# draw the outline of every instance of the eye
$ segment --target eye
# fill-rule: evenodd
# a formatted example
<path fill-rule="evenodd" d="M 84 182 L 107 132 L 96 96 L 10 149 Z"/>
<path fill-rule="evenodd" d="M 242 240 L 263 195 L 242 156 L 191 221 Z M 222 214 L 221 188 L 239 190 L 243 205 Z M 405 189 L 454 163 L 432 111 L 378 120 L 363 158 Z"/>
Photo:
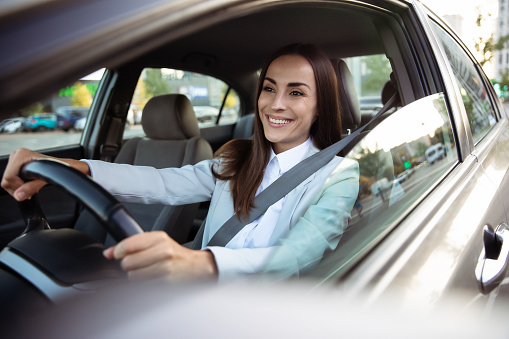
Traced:
<path fill-rule="evenodd" d="M 272 87 L 268 86 L 264 86 L 262 90 L 266 92 L 274 92 L 274 89 Z"/>
<path fill-rule="evenodd" d="M 296 90 L 293 91 L 292 92 L 291 90 L 290 95 L 295 96 L 301 96 L 304 94 L 300 91 Z"/>

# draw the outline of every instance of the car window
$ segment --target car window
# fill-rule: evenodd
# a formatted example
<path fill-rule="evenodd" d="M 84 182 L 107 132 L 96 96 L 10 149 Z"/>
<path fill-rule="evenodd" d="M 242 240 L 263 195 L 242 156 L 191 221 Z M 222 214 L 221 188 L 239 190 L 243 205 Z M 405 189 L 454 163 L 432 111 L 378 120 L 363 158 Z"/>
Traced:
<path fill-rule="evenodd" d="M 332 171 L 330 175 L 318 191 L 316 200 L 321 199 L 327 203 L 319 209 L 312 206 L 300 216 L 307 227 L 299 228 L 298 224 L 288 232 L 267 264 L 267 272 L 280 271 L 280 263 L 292 263 L 288 257 L 289 253 L 296 254 L 299 272 L 323 278 L 335 277 L 343 273 L 372 246 L 397 224 L 443 177 L 458 160 L 451 124 L 443 94 L 435 94 L 401 108 L 382 121 L 359 142 Z M 355 190 L 348 190 L 345 185 L 347 172 L 350 177 L 357 175 Z M 325 200 L 326 193 L 336 180 L 342 186 L 338 186 L 337 195 Z M 302 236 L 302 231 L 316 228 L 322 236 Z M 331 215 L 330 211 L 338 208 L 337 204 L 343 205 L 339 209 L 345 215 Z M 325 252 L 321 254 L 320 249 L 325 239 L 328 243 L 322 248 Z"/>
<path fill-rule="evenodd" d="M 128 120 L 129 124 L 127 129 L 124 134 L 127 137 L 138 135 L 143 135 L 143 131 L 140 126 L 134 126 L 141 123 L 141 117 L 143 113 L 143 108 L 150 98 L 159 95 L 175 93 L 183 94 L 187 96 L 191 102 L 198 120 L 198 124 L 200 128 L 210 127 L 215 125 L 234 124 L 238 119 L 240 108 L 240 103 L 238 94 L 224 82 L 213 77 L 197 73 L 165 68 L 146 68 L 142 72 L 137 84 L 133 97 L 131 107 L 129 111 Z"/>
<path fill-rule="evenodd" d="M 372 114 L 378 112 L 379 109 L 383 107 L 381 95 L 383 88 L 387 81 L 389 81 L 392 70 L 389 60 L 384 54 L 345 58 L 344 60 L 352 74 L 359 99 L 361 114 Z"/>
<path fill-rule="evenodd" d="M 49 96 L 22 109 L 0 123 L 0 156 L 4 156 L 21 147 L 29 148 L 36 151 L 58 147 L 79 144 L 89 109 L 104 71 L 101 69 L 58 91 Z"/>
<path fill-rule="evenodd" d="M 446 54 L 458 86 L 468 118 L 474 143 L 479 142 L 488 132 L 496 122 L 496 116 L 489 98 L 489 91 L 485 86 L 483 82 L 483 78 L 479 73 L 474 63 L 468 56 L 458 43 L 449 36 L 440 26 L 433 22 L 433 26 Z"/>

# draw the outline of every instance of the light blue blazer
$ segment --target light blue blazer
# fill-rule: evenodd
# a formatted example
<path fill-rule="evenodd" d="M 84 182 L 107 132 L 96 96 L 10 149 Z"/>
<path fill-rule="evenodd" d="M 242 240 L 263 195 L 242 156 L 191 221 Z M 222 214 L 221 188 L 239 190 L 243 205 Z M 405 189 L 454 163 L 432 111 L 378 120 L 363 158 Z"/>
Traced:
<path fill-rule="evenodd" d="M 206 201 L 210 201 L 210 206 L 205 225 L 202 248 L 207 248 L 213 252 L 218 266 L 220 278 L 225 278 L 233 274 L 258 272 L 265 270 L 282 274 L 297 274 L 314 266 L 326 251 L 335 249 L 345 228 L 358 193 L 359 171 L 357 161 L 336 157 L 325 166 L 300 184 L 287 195 L 279 217 L 267 248 L 229 248 L 229 244 L 225 247 L 206 247 L 215 232 L 234 214 L 232 198 L 230 192 L 229 182 L 218 180 L 212 175 L 211 166 L 220 166 L 220 159 L 206 160 L 194 165 L 187 165 L 181 168 L 156 169 L 151 167 L 126 165 L 87 160 L 94 179 L 122 202 L 177 205 Z M 305 156 L 307 157 L 319 151 L 317 147 L 311 146 Z"/>

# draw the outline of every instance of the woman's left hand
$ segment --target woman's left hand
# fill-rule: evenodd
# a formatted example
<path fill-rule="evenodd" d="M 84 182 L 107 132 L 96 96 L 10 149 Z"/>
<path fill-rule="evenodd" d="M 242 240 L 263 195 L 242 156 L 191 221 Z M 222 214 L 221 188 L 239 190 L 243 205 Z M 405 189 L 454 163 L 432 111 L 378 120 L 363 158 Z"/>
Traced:
<path fill-rule="evenodd" d="M 165 277 L 172 281 L 183 281 L 203 279 L 208 279 L 217 277 L 217 268 L 213 254 L 207 250 L 193 250 L 183 247 L 162 231 L 155 231 L 135 235 L 125 239 L 116 245 L 105 250 L 104 254 L 107 259 L 115 259 L 121 261 L 121 266 L 128 274 L 129 279 L 145 279 Z"/>

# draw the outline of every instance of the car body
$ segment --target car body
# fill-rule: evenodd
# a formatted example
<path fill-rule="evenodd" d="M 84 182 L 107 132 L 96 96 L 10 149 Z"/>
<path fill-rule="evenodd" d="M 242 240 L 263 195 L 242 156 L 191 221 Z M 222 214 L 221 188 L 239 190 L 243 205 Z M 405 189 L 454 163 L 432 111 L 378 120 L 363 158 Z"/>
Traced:
<path fill-rule="evenodd" d="M 38 113 L 40 114 L 35 114 L 25 119 L 24 130 L 27 131 L 39 131 L 54 130 L 57 126 L 57 115 L 50 113 Z"/>
<path fill-rule="evenodd" d="M 12 118 L 3 120 L 0 125 L 0 133 L 13 133 L 21 131 L 23 131 L 25 118 Z"/>
<path fill-rule="evenodd" d="M 74 125 L 74 129 L 78 131 L 82 131 L 84 129 L 87 118 L 86 117 L 77 120 Z"/>
<path fill-rule="evenodd" d="M 395 180 L 396 180 L 400 183 L 404 182 L 407 179 L 408 175 L 408 174 L 404 172 L 399 174 L 398 174 Z"/>
<path fill-rule="evenodd" d="M 76 159 L 112 159 L 123 145 L 132 128 L 124 130 L 130 105 L 145 102 L 139 98 L 156 80 L 167 79 L 174 81 L 165 88 L 172 93 L 185 93 L 182 89 L 201 86 L 194 96 L 187 91 L 196 106 L 226 107 L 231 88 L 236 96 L 229 104 L 241 118 L 237 121 L 220 122 L 222 117 L 200 129 L 201 136 L 216 150 L 231 139 L 242 118 L 253 116 L 258 72 L 265 57 L 275 50 L 297 40 L 318 44 L 331 59 L 345 59 L 358 84 L 359 97 L 371 97 L 374 90 L 381 92 L 387 82 L 394 80 L 398 102 L 380 120 L 368 127 L 365 136 L 344 155 L 359 164 L 359 201 L 363 214 L 352 211 L 348 226 L 337 245 L 300 275 L 312 291 L 325 289 L 325 293 L 337 293 L 354 302 L 361 296 L 369 301 L 381 300 L 391 290 L 400 291 L 392 301 L 399 305 L 423 304 L 432 309 L 450 296 L 462 295 L 462 309 L 479 306 L 488 312 L 509 297 L 506 230 L 509 201 L 509 122 L 508 117 L 491 84 L 479 64 L 454 32 L 437 16 L 418 1 L 299 1 L 295 0 L 225 1 L 148 1 L 92 0 L 58 6 L 42 1 L 30 9 L 18 7 L 3 15 L 7 19 L 0 29 L 1 46 L 18 46 L 5 50 L 0 65 L 0 117 L 45 98 L 100 68 L 106 68 L 88 115 L 87 128 L 79 141 L 65 146 L 41 148 L 44 154 Z M 80 215 L 79 205 L 64 192 L 53 186 L 41 190 L 41 202 L 53 228 L 71 228 Z M 25 228 L 13 199 L 2 191 L 0 195 L 0 240 L 4 246 Z M 443 144 L 443 159 L 432 166 L 423 160 L 427 148 Z M 404 172 L 406 160 L 416 168 L 404 182 L 393 182 L 394 174 Z M 367 69 L 374 74 L 382 63 L 384 75 L 373 90 Z M 143 70 L 156 68 L 158 79 L 141 76 Z M 266 266 L 277 264 L 284 254 L 275 252 Z M 386 193 L 379 195 L 372 183 L 380 183 Z M 365 110 L 362 121 L 370 120 L 372 108 Z M 38 70 L 37 76 L 27 77 L 26 69 Z M 5 168 L 8 156 L 0 157 L 0 168 Z M 206 88 L 211 77 L 222 82 Z M 196 223 L 203 221 L 203 213 L 196 213 Z M 300 292 L 294 296 L 296 305 L 302 296 Z"/>
<path fill-rule="evenodd" d="M 428 163 L 432 164 L 438 161 L 443 159 L 446 153 L 445 148 L 443 144 L 439 143 L 432 146 L 427 149 L 425 154 L 427 159 Z"/>
<path fill-rule="evenodd" d="M 56 112 L 58 116 L 58 128 L 67 131 L 73 128 L 76 122 L 80 119 L 87 116 L 89 111 L 89 107 L 62 106 L 57 108 Z"/>
<path fill-rule="evenodd" d="M 208 106 L 194 106 L 195 113 L 199 122 L 205 122 L 213 120 L 217 117 L 219 113 L 219 109 L 214 107 Z"/>

